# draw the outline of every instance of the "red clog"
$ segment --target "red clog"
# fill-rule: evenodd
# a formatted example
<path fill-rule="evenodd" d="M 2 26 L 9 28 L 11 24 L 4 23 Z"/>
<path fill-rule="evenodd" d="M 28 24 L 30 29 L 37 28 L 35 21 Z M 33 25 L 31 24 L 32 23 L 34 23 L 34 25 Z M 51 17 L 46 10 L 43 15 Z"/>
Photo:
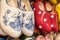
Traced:
<path fill-rule="evenodd" d="M 57 13 L 53 10 L 51 13 L 51 17 L 50 15 L 51 19 L 51 23 L 52 31 L 58 32 L 58 26 L 57 17 Z"/>
<path fill-rule="evenodd" d="M 50 14 L 51 24 L 52 31 L 57 32 L 58 31 L 58 27 L 57 18 L 57 14 L 49 2 L 45 2 L 46 12 L 47 10 Z"/>
<path fill-rule="evenodd" d="M 49 13 L 45 11 L 44 4 L 41 2 L 36 2 L 34 5 L 34 9 L 35 17 L 35 21 L 37 25 L 41 30 L 41 31 L 46 32 L 50 32 L 51 30 L 50 23 L 51 25 L 50 14 Z"/>

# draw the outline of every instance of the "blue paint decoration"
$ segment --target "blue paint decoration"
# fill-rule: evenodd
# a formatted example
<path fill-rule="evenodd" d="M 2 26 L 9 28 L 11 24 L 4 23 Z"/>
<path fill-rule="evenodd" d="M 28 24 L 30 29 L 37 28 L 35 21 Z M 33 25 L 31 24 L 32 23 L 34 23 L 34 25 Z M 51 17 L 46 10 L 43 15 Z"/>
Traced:
<path fill-rule="evenodd" d="M 3 17 L 3 21 L 6 26 L 7 26 L 8 21 L 9 23 L 9 27 L 10 25 L 13 29 L 17 28 L 15 29 L 20 30 L 21 25 L 22 27 L 21 19 L 20 14 L 19 16 L 20 12 L 17 13 L 19 14 L 15 13 L 14 14 L 12 17 L 12 18 L 16 18 L 15 21 L 12 22 L 12 21 L 9 22 L 8 14 L 11 12 L 9 9 L 5 12 L 5 15 Z M 18 14 L 17 15 L 17 16 L 14 15 Z"/>
<path fill-rule="evenodd" d="M 34 30 L 33 26 L 34 28 L 33 20 L 32 16 L 28 16 L 26 20 L 29 20 L 29 23 L 24 23 L 23 21 L 23 24 L 27 29 L 32 31 L 33 30 Z"/>

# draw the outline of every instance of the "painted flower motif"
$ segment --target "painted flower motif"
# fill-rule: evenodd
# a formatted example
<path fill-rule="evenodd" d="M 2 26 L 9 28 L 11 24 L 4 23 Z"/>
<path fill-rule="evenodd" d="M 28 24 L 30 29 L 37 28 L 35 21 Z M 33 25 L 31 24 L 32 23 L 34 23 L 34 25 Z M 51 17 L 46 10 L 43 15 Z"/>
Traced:
<path fill-rule="evenodd" d="M 28 24 L 25 24 L 26 28 L 31 29 L 33 27 L 33 23 L 32 18 L 30 19 Z"/>
<path fill-rule="evenodd" d="M 32 31 L 34 28 L 33 29 L 34 23 L 33 25 L 33 20 L 32 16 L 28 16 L 26 20 L 30 21 L 28 22 L 30 23 L 24 23 L 23 25 L 28 29 Z"/>
<path fill-rule="evenodd" d="M 7 10 L 7 13 L 6 11 L 4 17 L 3 15 L 4 23 L 7 27 L 7 23 L 9 18 L 7 16 L 9 15 L 6 15 L 10 13 L 10 10 Z"/>
<path fill-rule="evenodd" d="M 11 25 L 11 27 L 16 30 L 20 30 L 20 28 L 22 25 L 20 12 L 12 14 L 14 15 L 10 17 L 15 19 L 12 19 L 15 21 L 13 21 L 8 17 L 8 13 L 10 16 L 10 12 L 12 11 L 8 10 L 4 13 L 6 14 L 3 16 L 4 21 L 3 19 L 5 25 L 7 26 L 8 23 L 10 27 Z"/>
<path fill-rule="evenodd" d="M 7 27 L 8 18 L 5 16 L 3 16 L 5 26 L 6 25 Z"/>
<path fill-rule="evenodd" d="M 20 23 L 20 16 L 17 16 L 16 20 L 14 22 L 10 22 L 9 25 L 14 28 L 18 28 L 22 26 L 22 23 Z"/>

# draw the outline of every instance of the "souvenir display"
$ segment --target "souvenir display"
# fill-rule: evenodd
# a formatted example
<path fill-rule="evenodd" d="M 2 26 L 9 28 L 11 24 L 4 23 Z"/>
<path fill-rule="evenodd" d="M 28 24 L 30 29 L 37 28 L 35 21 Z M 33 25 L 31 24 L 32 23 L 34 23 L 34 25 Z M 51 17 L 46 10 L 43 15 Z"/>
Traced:
<path fill-rule="evenodd" d="M 60 40 L 60 0 L 0 0 L 0 40 Z"/>

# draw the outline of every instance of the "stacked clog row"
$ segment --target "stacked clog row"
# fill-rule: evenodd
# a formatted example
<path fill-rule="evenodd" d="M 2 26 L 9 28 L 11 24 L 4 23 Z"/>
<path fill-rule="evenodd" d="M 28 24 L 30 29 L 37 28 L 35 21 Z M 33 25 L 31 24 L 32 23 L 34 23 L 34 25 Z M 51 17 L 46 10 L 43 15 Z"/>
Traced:
<path fill-rule="evenodd" d="M 1 6 L 0 10 L 1 8 L 0 13 L 0 35 L 5 36 L 11 36 L 6 39 L 9 40 L 10 38 L 12 39 L 10 40 L 14 40 L 14 38 L 19 38 L 17 39 L 24 40 L 59 40 L 60 39 L 60 35 L 58 31 L 60 31 L 60 0 L 0 0 L 1 3 L 0 8 Z M 41 34 L 43 33 L 42 32 L 46 34 L 42 35 Z M 2 38 L 0 39 L 5 39 L 3 38 Z M 55 34 L 56 32 L 56 36 Z M 10 37 L 14 37 L 12 38 Z M 24 36 L 21 36 L 22 35 Z"/>

